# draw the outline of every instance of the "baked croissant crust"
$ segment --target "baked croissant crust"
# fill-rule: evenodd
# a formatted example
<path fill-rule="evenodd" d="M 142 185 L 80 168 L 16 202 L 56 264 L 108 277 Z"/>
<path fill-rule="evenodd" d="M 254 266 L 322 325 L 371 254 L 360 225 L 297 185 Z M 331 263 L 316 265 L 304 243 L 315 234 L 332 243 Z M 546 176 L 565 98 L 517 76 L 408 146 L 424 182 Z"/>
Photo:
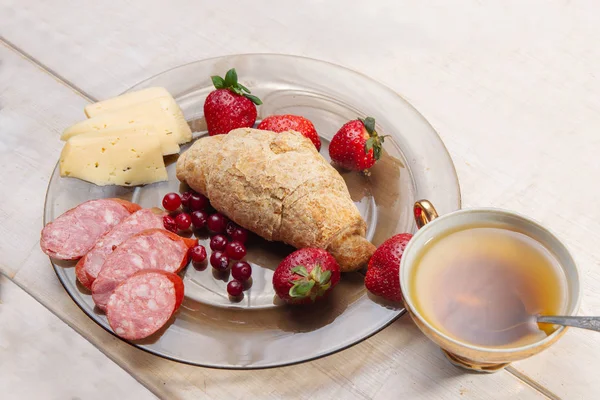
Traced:
<path fill-rule="evenodd" d="M 335 257 L 343 271 L 354 271 L 366 264 L 375 250 L 375 246 L 365 239 L 366 225 L 350 196 L 343 178 L 317 151 L 311 141 L 294 131 L 280 133 L 246 128 L 232 130 L 229 134 L 202 138 L 196 141 L 193 146 L 179 157 L 177 164 L 177 178 L 209 198 L 213 207 L 240 225 L 271 241 L 282 241 L 297 248 L 314 247 L 325 249 Z"/>

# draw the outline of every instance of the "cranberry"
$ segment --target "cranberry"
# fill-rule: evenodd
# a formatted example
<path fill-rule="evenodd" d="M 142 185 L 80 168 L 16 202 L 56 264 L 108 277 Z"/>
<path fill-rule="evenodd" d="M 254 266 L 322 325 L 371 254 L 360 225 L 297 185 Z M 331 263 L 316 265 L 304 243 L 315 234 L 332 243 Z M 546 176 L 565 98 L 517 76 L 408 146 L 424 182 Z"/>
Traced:
<path fill-rule="evenodd" d="M 243 243 L 241 244 L 245 243 L 248 237 L 248 231 L 244 228 L 237 226 L 230 235 L 231 239 L 238 242 Z"/>
<path fill-rule="evenodd" d="M 175 220 L 176 219 L 169 215 L 165 215 L 163 218 L 163 224 L 166 230 L 168 230 L 172 232 L 177 233 L 177 224 Z"/>
<path fill-rule="evenodd" d="M 238 261 L 232 266 L 231 271 L 232 277 L 242 282 L 247 281 L 250 277 L 252 273 L 252 269 L 249 263 L 242 261 Z"/>
<path fill-rule="evenodd" d="M 210 248 L 213 250 L 225 250 L 226 246 L 227 246 L 228 242 L 227 238 L 223 235 L 221 234 L 217 234 L 212 237 L 210 241 Z"/>
<path fill-rule="evenodd" d="M 231 237 L 233 231 L 239 226 L 233 222 L 233 221 L 229 221 L 227 225 L 225 231 L 226 234 Z"/>
<path fill-rule="evenodd" d="M 227 269 L 229 264 L 229 258 L 221 251 L 213 251 L 210 257 L 210 263 L 215 270 L 223 271 Z"/>
<path fill-rule="evenodd" d="M 214 213 L 209 216 L 207 222 L 207 226 L 210 231 L 216 233 L 222 233 L 225 231 L 228 221 L 226 217 L 219 213 Z"/>
<path fill-rule="evenodd" d="M 162 204 L 165 209 L 169 211 L 173 211 L 178 209 L 180 207 L 181 203 L 181 199 L 179 195 L 176 193 L 172 192 L 167 194 L 163 197 Z"/>
<path fill-rule="evenodd" d="M 190 228 L 191 224 L 191 218 L 189 214 L 185 213 L 180 213 L 175 217 L 175 221 L 178 229 L 184 231 Z"/>
<path fill-rule="evenodd" d="M 246 254 L 246 249 L 244 245 L 242 243 L 233 241 L 227 244 L 226 251 L 227 256 L 232 259 L 237 260 L 239 260 L 243 258 Z"/>
<path fill-rule="evenodd" d="M 201 229 L 205 227 L 209 215 L 205 211 L 201 211 L 200 210 L 196 211 L 191 212 L 191 221 L 195 229 Z"/>
<path fill-rule="evenodd" d="M 190 199 L 193 194 L 191 191 L 185 191 L 181 196 L 181 202 L 184 207 L 189 208 L 189 203 Z"/>
<path fill-rule="evenodd" d="M 233 279 L 235 280 L 230 281 L 227 286 L 227 291 L 229 295 L 233 297 L 237 297 L 241 295 L 243 292 L 243 285 L 240 281 Z"/>
<path fill-rule="evenodd" d="M 201 245 L 196 245 L 189 250 L 189 255 L 193 262 L 197 263 L 201 263 L 205 261 L 207 256 L 206 249 Z"/>
<path fill-rule="evenodd" d="M 189 206 L 189 208 L 193 211 L 202 210 L 206 209 L 209 205 L 209 201 L 208 200 L 204 195 L 196 193 L 193 193 L 190 197 L 188 202 Z"/>

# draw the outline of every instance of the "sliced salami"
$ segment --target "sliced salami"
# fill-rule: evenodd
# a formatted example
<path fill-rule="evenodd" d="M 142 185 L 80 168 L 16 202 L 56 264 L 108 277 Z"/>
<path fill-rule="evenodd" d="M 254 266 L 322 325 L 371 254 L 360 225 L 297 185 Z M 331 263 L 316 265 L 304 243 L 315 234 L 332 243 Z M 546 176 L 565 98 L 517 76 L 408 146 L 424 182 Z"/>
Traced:
<path fill-rule="evenodd" d="M 98 240 L 93 247 L 84 257 L 80 259 L 76 266 L 76 275 L 81 284 L 90 289 L 94 280 L 96 279 L 106 259 L 119 245 L 130 237 L 147 229 L 158 228 L 163 228 L 163 220 L 164 211 L 156 208 L 151 209 L 142 209 L 132 214 L 126 218 Z"/>
<path fill-rule="evenodd" d="M 124 200 L 111 198 L 107 199 L 100 199 L 87 201 L 69 210 L 61 215 L 52 222 L 48 223 L 42 230 L 40 244 L 42 251 L 50 257 L 63 260 L 76 260 L 87 254 L 97 241 L 100 238 L 132 213 L 140 209 L 139 205 Z"/>
<path fill-rule="evenodd" d="M 188 250 L 198 243 L 197 239 L 184 238 L 164 229 L 150 229 L 137 234 L 129 238 L 116 248 L 106 259 L 99 274 L 92 284 L 92 296 L 97 307 L 104 311 L 111 294 L 120 283 L 139 271 L 145 269 L 157 269 L 175 273 L 179 272 L 188 262 Z"/>
<path fill-rule="evenodd" d="M 129 340 L 138 340 L 148 337 L 163 327 L 180 306 L 184 295 L 184 283 L 178 275 L 160 270 L 143 270 L 136 273 L 124 281 L 114 290 L 107 304 L 106 311 L 108 322 L 115 333 L 122 338 Z"/>

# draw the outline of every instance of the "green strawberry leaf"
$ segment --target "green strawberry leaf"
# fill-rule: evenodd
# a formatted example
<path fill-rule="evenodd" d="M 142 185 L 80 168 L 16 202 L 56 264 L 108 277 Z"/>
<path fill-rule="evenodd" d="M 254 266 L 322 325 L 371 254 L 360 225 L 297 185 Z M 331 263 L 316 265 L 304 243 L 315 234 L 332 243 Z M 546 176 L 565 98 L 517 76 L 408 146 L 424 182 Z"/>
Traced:
<path fill-rule="evenodd" d="M 227 72 L 225 76 L 225 82 L 226 86 L 232 88 L 236 86 L 237 86 L 237 81 L 238 79 L 237 74 L 235 68 L 233 68 L 228 71 Z"/>
<path fill-rule="evenodd" d="M 368 117 L 363 120 L 362 121 L 365 128 L 370 135 L 376 134 L 375 133 L 375 119 L 371 117 Z"/>
<path fill-rule="evenodd" d="M 374 137 L 372 137 L 368 139 L 367 140 L 365 143 L 365 153 L 367 153 L 372 149 L 375 144 L 376 138 Z"/>
<path fill-rule="evenodd" d="M 297 266 L 291 269 L 291 273 L 292 272 L 303 277 L 308 277 L 309 275 L 307 270 L 304 266 L 300 265 Z"/>
<path fill-rule="evenodd" d="M 240 88 L 236 86 L 231 86 L 233 87 L 229 87 L 229 90 L 241 96 L 245 94 L 243 92 Z"/>
<path fill-rule="evenodd" d="M 262 101 L 257 97 L 253 95 L 249 94 L 244 94 L 244 96 L 250 100 L 255 104 L 257 105 L 261 105 L 262 103 Z"/>
<path fill-rule="evenodd" d="M 301 280 L 303 281 L 298 281 L 290 288 L 289 293 L 290 297 L 295 298 L 302 298 L 307 296 L 311 291 L 315 284 L 315 282 L 311 280 L 312 281 L 307 281 Z"/>
<path fill-rule="evenodd" d="M 243 85 L 239 83 L 238 82 L 238 87 L 240 88 L 247 93 L 251 93 L 251 92 L 248 88 Z"/>
<path fill-rule="evenodd" d="M 375 160 L 379 160 L 381 156 L 382 151 L 382 147 L 380 142 L 378 141 L 376 145 L 373 148 L 373 155 Z"/>
<path fill-rule="evenodd" d="M 310 274 L 312 279 L 317 282 L 321 281 L 320 280 L 322 271 L 320 265 L 317 264 L 312 270 Z"/>
<path fill-rule="evenodd" d="M 215 88 L 217 89 L 221 89 L 225 88 L 225 81 L 219 76 L 211 76 L 211 79 Z"/>
<path fill-rule="evenodd" d="M 322 288 L 327 285 L 330 285 L 331 271 L 327 270 L 322 273 L 319 280 L 318 281 L 319 284 Z"/>

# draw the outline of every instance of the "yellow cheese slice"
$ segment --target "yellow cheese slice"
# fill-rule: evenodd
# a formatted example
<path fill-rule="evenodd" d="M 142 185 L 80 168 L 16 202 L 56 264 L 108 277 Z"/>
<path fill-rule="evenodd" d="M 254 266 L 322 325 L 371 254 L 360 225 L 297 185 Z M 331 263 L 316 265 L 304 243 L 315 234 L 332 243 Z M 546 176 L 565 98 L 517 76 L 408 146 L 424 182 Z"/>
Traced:
<path fill-rule="evenodd" d="M 61 140 L 68 140 L 74 136 L 86 132 L 114 128 L 124 128 L 133 124 L 144 125 L 150 125 L 154 127 L 157 133 L 166 135 L 174 138 L 175 142 L 180 144 L 191 141 L 192 137 L 192 133 L 181 110 L 175 101 L 169 97 L 161 97 L 137 104 L 121 109 L 114 111 L 102 113 L 96 116 L 80 122 L 66 129 L 61 136 Z"/>
<path fill-rule="evenodd" d="M 153 87 L 145 89 L 124 94 L 113 98 L 87 105 L 84 109 L 84 111 L 87 117 L 93 117 L 105 112 L 115 111 L 124 108 L 146 101 L 162 97 L 168 97 L 172 98 L 171 94 L 164 88 L 160 87 Z"/>
<path fill-rule="evenodd" d="M 157 135 L 147 134 L 143 132 L 137 132 L 108 134 L 101 132 L 90 132 L 75 136 L 68 140 L 61 153 L 60 160 L 60 176 L 78 178 L 100 186 L 111 185 L 131 186 L 147 184 L 167 180 L 168 178 L 162 155 L 160 143 Z"/>
<path fill-rule="evenodd" d="M 164 156 L 179 153 L 180 148 L 172 134 L 171 136 L 164 133 L 159 133 L 155 126 L 135 123 L 132 124 L 120 125 L 114 128 L 110 127 L 98 130 L 92 130 L 85 132 L 74 133 L 71 137 L 72 138 L 79 135 L 94 132 L 107 135 L 124 135 L 130 133 L 137 133 L 135 132 L 143 133 L 147 135 L 155 135 L 158 139 L 160 143 L 162 155 Z"/>

